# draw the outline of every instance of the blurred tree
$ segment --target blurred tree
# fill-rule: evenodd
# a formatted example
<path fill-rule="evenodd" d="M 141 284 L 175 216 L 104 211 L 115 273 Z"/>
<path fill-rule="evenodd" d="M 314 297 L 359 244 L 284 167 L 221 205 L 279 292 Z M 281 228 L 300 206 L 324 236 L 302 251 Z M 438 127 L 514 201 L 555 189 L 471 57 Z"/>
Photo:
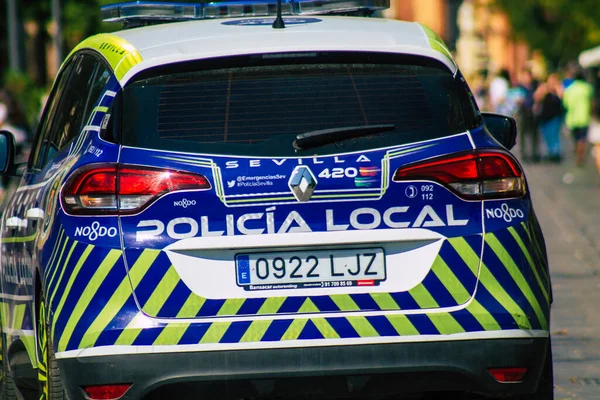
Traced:
<path fill-rule="evenodd" d="M 581 51 L 596 46 L 600 45 L 600 8 L 598 0 L 494 0 L 495 5 L 505 12 L 511 22 L 512 28 L 516 37 L 528 43 L 532 49 L 540 49 L 550 63 L 555 66 L 559 66 L 576 59 Z"/>

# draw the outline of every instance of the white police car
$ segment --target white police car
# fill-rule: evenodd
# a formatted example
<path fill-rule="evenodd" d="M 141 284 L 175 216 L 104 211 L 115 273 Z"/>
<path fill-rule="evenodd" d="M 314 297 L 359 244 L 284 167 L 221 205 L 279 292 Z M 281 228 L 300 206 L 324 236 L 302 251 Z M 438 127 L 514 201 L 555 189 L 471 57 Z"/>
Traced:
<path fill-rule="evenodd" d="M 364 17 L 389 5 L 388 0 L 288 0 L 281 5 L 283 19 L 275 19 L 277 3 L 265 0 L 206 4 L 128 3 L 103 8 L 106 19 L 126 22 L 129 30 L 87 38 L 68 56 L 56 80 L 19 187 L 3 211 L 1 265 L 2 399 L 12 399 L 38 385 L 42 399 L 190 398 L 371 398 L 440 391 L 442 398 L 458 398 L 458 393 L 538 399 L 552 399 L 552 363 L 549 330 L 551 287 L 544 243 L 519 162 L 508 152 L 517 135 L 511 118 L 481 113 L 445 44 L 429 29 L 419 24 Z M 16 174 L 11 135 L 0 133 L 0 165 L 6 174 Z"/>

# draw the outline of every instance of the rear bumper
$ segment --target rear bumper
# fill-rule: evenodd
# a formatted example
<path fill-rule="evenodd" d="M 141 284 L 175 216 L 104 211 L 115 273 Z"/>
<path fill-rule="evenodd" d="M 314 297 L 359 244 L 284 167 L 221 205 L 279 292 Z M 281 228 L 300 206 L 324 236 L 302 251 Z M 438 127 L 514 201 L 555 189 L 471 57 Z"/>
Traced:
<path fill-rule="evenodd" d="M 324 393 L 361 398 L 366 392 L 371 396 L 380 393 L 426 391 L 470 391 L 488 394 L 533 392 L 537 386 L 545 360 L 548 343 L 548 337 L 530 338 L 509 338 L 353 345 L 318 347 L 166 353 L 95 356 L 59 359 L 59 364 L 68 391 L 72 399 L 83 398 L 82 386 L 103 384 L 134 383 L 124 398 L 137 399 L 150 394 L 150 398 L 161 398 L 168 393 L 171 398 L 215 399 L 215 393 L 230 394 L 235 397 L 275 396 L 297 394 L 305 390 L 312 399 Z M 523 383 L 502 384 L 495 381 L 485 368 L 491 367 L 528 367 Z M 225 391 L 214 387 L 229 382 Z"/>

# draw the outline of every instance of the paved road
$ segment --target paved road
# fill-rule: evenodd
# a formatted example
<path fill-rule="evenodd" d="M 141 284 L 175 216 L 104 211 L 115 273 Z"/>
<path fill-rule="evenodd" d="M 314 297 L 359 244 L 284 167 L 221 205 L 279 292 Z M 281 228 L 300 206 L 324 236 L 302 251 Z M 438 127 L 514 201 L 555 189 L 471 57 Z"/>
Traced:
<path fill-rule="evenodd" d="M 554 295 L 551 325 L 554 356 L 555 386 L 555 399 L 600 400 L 600 179 L 590 158 L 588 167 L 581 169 L 574 169 L 572 160 L 567 160 L 561 165 L 539 164 L 525 165 L 535 209 L 543 229 L 548 248 Z M 575 180 L 570 184 L 563 183 L 563 175 L 568 172 L 572 173 Z"/>

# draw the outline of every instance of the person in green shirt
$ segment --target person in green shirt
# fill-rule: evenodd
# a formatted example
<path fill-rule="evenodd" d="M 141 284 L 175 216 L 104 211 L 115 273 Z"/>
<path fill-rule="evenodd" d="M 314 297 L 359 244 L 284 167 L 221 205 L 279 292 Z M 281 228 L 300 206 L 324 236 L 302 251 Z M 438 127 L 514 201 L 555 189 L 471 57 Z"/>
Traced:
<path fill-rule="evenodd" d="M 576 166 L 584 166 L 587 143 L 587 136 L 589 127 L 591 120 L 591 115 L 594 92 L 593 86 L 586 82 L 582 72 L 578 72 L 575 76 L 575 80 L 570 86 L 565 89 L 563 96 L 563 104 L 566 110 L 565 124 L 569 128 L 576 144 Z"/>

